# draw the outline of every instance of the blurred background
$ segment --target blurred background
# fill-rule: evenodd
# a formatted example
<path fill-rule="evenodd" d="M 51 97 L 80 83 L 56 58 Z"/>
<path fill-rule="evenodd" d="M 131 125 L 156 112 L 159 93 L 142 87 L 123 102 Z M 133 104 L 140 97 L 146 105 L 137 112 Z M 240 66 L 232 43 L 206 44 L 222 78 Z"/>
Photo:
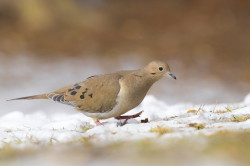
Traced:
<path fill-rule="evenodd" d="M 149 92 L 169 104 L 192 102 L 197 104 L 216 103 L 225 102 L 229 103 L 242 101 L 244 97 L 250 90 L 250 72 L 249 68 L 250 56 L 250 1 L 220 0 L 213 0 L 209 1 L 203 0 L 162 0 L 152 1 L 148 0 L 138 1 L 128 0 L 124 1 L 110 0 L 73 0 L 69 1 L 53 0 L 23 0 L 19 1 L 11 0 L 0 0 L 0 96 L 1 100 L 51 91 L 82 80 L 91 75 L 112 72 L 118 70 L 140 68 L 152 60 L 158 59 L 168 62 L 173 72 L 177 77 L 177 81 L 169 79 L 163 79 Z M 16 108 L 12 102 L 8 107 Z"/>
<path fill-rule="evenodd" d="M 250 91 L 250 1 L 242 0 L 143 0 L 72 0 L 68 1 L 56 0 L 0 0 L 0 115 L 16 110 L 28 113 L 39 111 L 50 113 L 58 111 L 74 113 L 73 108 L 47 101 L 20 101 L 6 102 L 7 99 L 37 94 L 52 91 L 67 85 L 83 80 L 88 76 L 116 71 L 140 68 L 152 60 L 158 59 L 168 62 L 173 72 L 179 79 L 175 80 L 164 78 L 148 92 L 168 104 L 189 103 L 200 104 L 241 102 Z M 107 165 L 113 162 L 125 165 L 128 160 L 135 165 L 136 161 L 142 161 L 143 165 L 159 163 L 163 159 L 164 163 L 174 163 L 171 165 L 195 165 L 190 163 L 207 161 L 208 165 L 238 165 L 241 161 L 241 155 L 249 164 L 249 132 L 242 135 L 232 135 L 211 139 L 211 144 L 204 144 L 207 140 L 191 137 L 185 144 L 175 139 L 157 144 L 153 142 L 149 148 L 147 142 L 135 143 L 131 145 L 115 145 L 111 148 L 92 148 L 87 146 L 67 147 L 71 149 L 41 150 L 35 153 L 22 151 L 16 154 L 7 148 L 10 157 L 2 157 L 14 163 L 13 165 L 42 165 L 57 156 L 56 164 L 59 160 L 62 165 L 70 165 L 65 162 L 67 160 L 76 165 L 89 162 L 93 165 Z M 199 150 L 205 147 L 208 151 Z M 233 162 L 235 158 L 239 161 Z"/>

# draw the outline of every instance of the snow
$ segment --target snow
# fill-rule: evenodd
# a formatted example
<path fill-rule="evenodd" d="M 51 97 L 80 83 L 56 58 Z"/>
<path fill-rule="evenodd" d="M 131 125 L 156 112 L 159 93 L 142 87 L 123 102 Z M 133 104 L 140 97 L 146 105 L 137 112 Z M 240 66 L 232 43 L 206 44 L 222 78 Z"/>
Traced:
<path fill-rule="evenodd" d="M 250 104 L 250 94 L 249 94 L 245 97 L 244 102 L 246 104 Z"/>
<path fill-rule="evenodd" d="M 189 76 L 184 77 L 185 73 L 175 71 L 179 81 L 170 80 L 165 78 L 159 82 L 157 86 L 153 86 L 149 94 L 155 94 L 146 96 L 146 97 L 140 106 L 128 112 L 127 114 L 134 114 L 143 110 L 141 117 L 129 120 L 127 125 L 121 127 L 117 125 L 118 120 L 112 119 L 103 120 L 104 126 L 96 126 L 91 119 L 76 111 L 72 108 L 64 105 L 44 100 L 29 100 L 6 102 L 7 99 L 18 97 L 27 96 L 52 91 L 61 87 L 80 81 L 92 75 L 111 72 L 118 69 L 134 69 L 142 65 L 138 61 L 129 59 L 133 62 L 126 63 L 122 62 L 111 66 L 110 61 L 102 61 L 94 59 L 84 59 L 82 62 L 77 59 L 64 59 L 49 63 L 38 59 L 26 58 L 22 56 L 5 61 L 1 58 L 0 65 L 0 76 L 1 80 L 0 85 L 0 148 L 6 145 L 10 145 L 14 147 L 24 147 L 76 142 L 80 140 L 86 140 L 95 144 L 106 144 L 118 141 L 126 141 L 153 138 L 159 138 L 159 134 L 151 131 L 152 128 L 163 127 L 169 128 L 173 131 L 163 134 L 160 138 L 179 138 L 202 134 L 210 135 L 219 130 L 246 130 L 250 128 L 249 114 L 250 94 L 240 103 L 233 103 L 204 105 L 203 102 L 224 101 L 228 102 L 241 100 L 242 94 L 233 88 L 226 88 L 224 84 L 205 79 L 202 83 L 200 77 L 189 79 Z M 206 128 L 198 130 L 194 127 L 190 127 L 191 123 L 203 124 Z M 182 101 L 190 101 L 201 104 L 184 103 L 174 104 Z M 236 123 L 234 117 L 244 117 Z M 150 123 L 140 123 L 147 118 Z"/>
<path fill-rule="evenodd" d="M 117 126 L 117 120 L 111 119 L 103 120 L 104 126 L 95 126 L 94 122 L 89 118 L 78 112 L 71 113 L 68 111 L 64 111 L 48 114 L 42 110 L 36 110 L 32 113 L 24 113 L 23 109 L 13 111 L 5 114 L 0 117 L 0 148 L 7 144 L 16 147 L 26 147 L 36 145 L 45 145 L 63 143 L 69 143 L 77 141 L 81 139 L 87 139 L 91 142 L 97 144 L 103 144 L 112 143 L 118 141 L 126 141 L 159 137 L 158 133 L 149 131 L 153 128 L 160 127 L 172 128 L 172 132 L 169 132 L 162 135 L 161 138 L 182 137 L 201 134 L 209 135 L 221 130 L 246 130 L 250 129 L 250 93 L 241 103 L 229 104 L 195 105 L 188 103 L 182 103 L 174 105 L 168 105 L 166 102 L 162 101 L 151 95 L 146 96 L 146 97 L 140 106 L 128 112 L 127 114 L 133 114 L 143 110 L 141 117 L 129 120 L 127 125 L 121 126 Z M 206 127 L 200 130 L 189 125 L 194 123 L 202 124 Z M 141 123 L 141 120 L 148 118 L 149 122 L 147 123 Z M 237 120 L 236 117 L 243 118 L 243 120 Z"/>

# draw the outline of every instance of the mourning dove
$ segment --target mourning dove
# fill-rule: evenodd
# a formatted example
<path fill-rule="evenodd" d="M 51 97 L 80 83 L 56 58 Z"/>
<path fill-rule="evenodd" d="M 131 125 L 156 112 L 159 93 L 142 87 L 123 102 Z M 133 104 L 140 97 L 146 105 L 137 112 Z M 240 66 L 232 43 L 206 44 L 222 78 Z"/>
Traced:
<path fill-rule="evenodd" d="M 98 120 L 114 117 L 117 119 L 125 119 L 127 123 L 127 119 L 138 117 L 141 113 L 129 116 L 120 116 L 123 114 L 134 108 L 140 104 L 144 98 L 151 86 L 157 81 L 163 77 L 168 74 L 170 76 L 175 79 L 177 78 L 170 72 L 169 66 L 166 63 L 158 61 L 152 61 L 142 69 L 134 70 L 120 71 L 113 73 L 109 74 L 99 75 L 89 77 L 85 80 L 72 85 L 67 86 L 58 90 L 48 93 L 31 96 L 12 99 L 10 100 L 29 99 L 50 99 L 56 102 L 69 105 L 74 107 L 85 115 L 94 119 L 95 122 L 98 126 L 103 124 Z"/>

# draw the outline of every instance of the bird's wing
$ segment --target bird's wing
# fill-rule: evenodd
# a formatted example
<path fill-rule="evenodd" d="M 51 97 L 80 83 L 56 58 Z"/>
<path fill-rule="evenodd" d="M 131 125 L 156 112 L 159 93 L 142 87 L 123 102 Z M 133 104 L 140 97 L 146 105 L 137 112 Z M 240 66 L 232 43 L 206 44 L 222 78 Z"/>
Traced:
<path fill-rule="evenodd" d="M 116 102 L 117 96 L 120 90 L 119 79 L 123 76 L 119 74 L 108 74 L 106 75 L 102 75 L 91 77 L 82 82 L 62 88 L 47 95 L 49 97 L 55 101 L 74 106 L 78 108 L 78 110 L 93 113 L 109 112 L 116 104 Z"/>

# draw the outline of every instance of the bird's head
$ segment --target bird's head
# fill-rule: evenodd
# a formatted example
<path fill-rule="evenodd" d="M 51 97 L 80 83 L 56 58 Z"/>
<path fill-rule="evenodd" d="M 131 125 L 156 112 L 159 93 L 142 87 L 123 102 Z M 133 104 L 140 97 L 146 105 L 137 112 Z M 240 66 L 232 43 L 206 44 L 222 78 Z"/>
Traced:
<path fill-rule="evenodd" d="M 149 63 L 144 69 L 152 79 L 158 80 L 167 75 L 174 79 L 176 79 L 176 76 L 172 73 L 171 73 L 169 65 L 163 62 L 159 61 L 153 61 Z"/>

